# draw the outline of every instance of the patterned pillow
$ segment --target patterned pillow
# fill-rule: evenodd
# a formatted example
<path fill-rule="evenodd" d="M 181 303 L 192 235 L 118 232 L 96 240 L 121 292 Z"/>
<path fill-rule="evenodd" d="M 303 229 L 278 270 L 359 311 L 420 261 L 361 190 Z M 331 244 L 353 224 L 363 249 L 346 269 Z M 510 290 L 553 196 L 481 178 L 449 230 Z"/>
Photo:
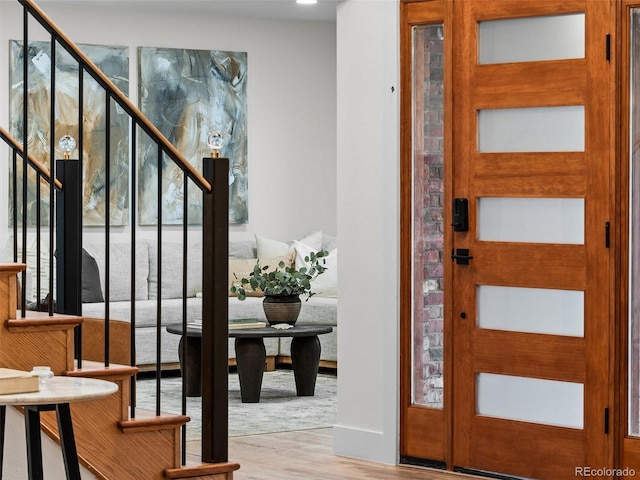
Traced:
<path fill-rule="evenodd" d="M 241 286 L 241 279 L 249 277 L 255 266 L 258 259 L 254 258 L 250 259 L 237 259 L 231 258 L 229 261 L 229 296 L 237 296 L 237 294 L 233 294 L 230 290 L 232 286 Z M 261 266 L 266 266 L 270 267 L 267 271 L 272 271 L 276 269 L 281 261 L 285 263 L 285 267 L 289 267 L 293 266 L 293 255 L 287 255 L 279 257 L 260 259 Z M 247 296 L 261 297 L 265 294 L 260 290 L 253 290 L 250 284 L 245 284 L 244 288 Z"/>

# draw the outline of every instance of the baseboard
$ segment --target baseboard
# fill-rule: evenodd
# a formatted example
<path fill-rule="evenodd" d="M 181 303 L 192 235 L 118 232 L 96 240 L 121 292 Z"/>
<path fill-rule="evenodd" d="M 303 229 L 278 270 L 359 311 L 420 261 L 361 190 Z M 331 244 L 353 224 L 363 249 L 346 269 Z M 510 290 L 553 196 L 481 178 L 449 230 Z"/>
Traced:
<path fill-rule="evenodd" d="M 352 458 L 392 465 L 397 465 L 397 448 L 390 448 L 389 439 L 381 432 L 361 429 L 350 427 L 335 425 L 333 428 L 333 449 L 335 454 Z"/>

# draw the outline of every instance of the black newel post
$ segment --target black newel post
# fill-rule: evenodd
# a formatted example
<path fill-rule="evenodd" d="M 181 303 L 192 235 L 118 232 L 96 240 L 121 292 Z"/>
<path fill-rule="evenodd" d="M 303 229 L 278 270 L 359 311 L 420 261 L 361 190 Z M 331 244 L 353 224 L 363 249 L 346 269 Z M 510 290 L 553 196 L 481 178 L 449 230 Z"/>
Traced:
<path fill-rule="evenodd" d="M 228 462 L 228 293 L 227 289 L 228 269 L 228 182 L 229 160 L 225 158 L 204 158 L 203 163 L 203 175 L 212 186 L 212 192 L 203 194 L 203 294 L 202 367 L 202 461 L 212 463 Z"/>
<path fill-rule="evenodd" d="M 56 160 L 56 176 L 62 183 L 63 189 L 58 192 L 56 207 L 56 282 L 56 312 L 74 315 L 81 315 L 82 303 L 81 295 L 82 291 L 82 183 L 81 169 L 79 160 Z M 79 334 L 77 326 L 76 331 L 76 358 L 81 358 Z"/>

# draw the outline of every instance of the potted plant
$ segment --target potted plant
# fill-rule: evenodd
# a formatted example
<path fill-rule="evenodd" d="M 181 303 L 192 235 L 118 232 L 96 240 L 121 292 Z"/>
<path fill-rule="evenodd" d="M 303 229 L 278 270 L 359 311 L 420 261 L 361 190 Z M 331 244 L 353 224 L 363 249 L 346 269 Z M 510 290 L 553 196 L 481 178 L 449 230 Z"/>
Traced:
<path fill-rule="evenodd" d="M 306 266 L 297 269 L 293 266 L 287 266 L 282 260 L 274 270 L 268 265 L 261 265 L 259 259 L 256 263 L 248 278 L 241 278 L 237 284 L 232 285 L 230 292 L 237 295 L 239 300 L 245 300 L 247 296 L 245 286 L 250 285 L 252 290 L 261 290 L 265 296 L 263 303 L 265 314 L 270 324 L 283 323 L 295 324 L 301 308 L 300 295 L 307 295 L 307 299 L 314 295 L 311 283 L 316 277 L 326 271 L 324 256 L 328 255 L 329 251 L 323 250 L 316 252 L 312 252 L 304 258 Z"/>

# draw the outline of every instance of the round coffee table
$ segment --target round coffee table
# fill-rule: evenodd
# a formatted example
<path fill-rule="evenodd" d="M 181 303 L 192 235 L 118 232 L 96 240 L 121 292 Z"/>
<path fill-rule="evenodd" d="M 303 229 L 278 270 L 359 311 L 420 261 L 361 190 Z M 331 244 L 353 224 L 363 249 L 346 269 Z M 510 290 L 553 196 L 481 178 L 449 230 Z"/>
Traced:
<path fill-rule="evenodd" d="M 304 325 L 286 329 L 277 329 L 270 327 L 238 329 L 231 329 L 228 333 L 229 337 L 235 338 L 236 359 L 241 393 L 242 403 L 259 403 L 266 355 L 264 338 L 281 337 L 292 337 L 291 356 L 297 396 L 313 396 L 315 392 L 315 384 L 318 371 L 321 348 L 318 335 L 329 333 L 334 329 L 330 326 L 320 326 Z M 182 335 L 180 343 L 180 359 L 183 370 L 186 374 L 184 379 L 188 396 L 201 396 L 201 346 L 202 328 L 188 323 L 186 339 L 187 343 L 186 358 L 182 359 L 182 344 L 185 339 L 182 324 L 172 324 L 165 328 L 170 333 Z"/>

